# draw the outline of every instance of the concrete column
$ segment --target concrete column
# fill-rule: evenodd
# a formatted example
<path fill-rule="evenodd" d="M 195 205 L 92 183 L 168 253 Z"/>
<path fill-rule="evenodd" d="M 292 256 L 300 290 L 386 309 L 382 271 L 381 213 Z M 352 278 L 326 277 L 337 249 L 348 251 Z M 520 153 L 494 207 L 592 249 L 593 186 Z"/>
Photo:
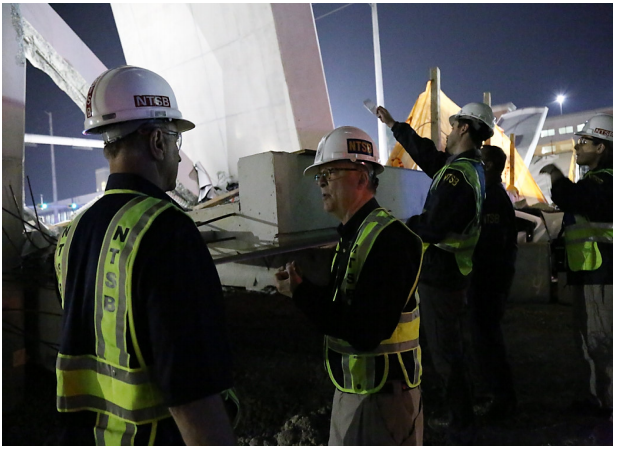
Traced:
<path fill-rule="evenodd" d="M 21 16 L 18 4 L 2 3 L 2 32 L 3 36 L 2 61 L 2 219 L 3 234 L 2 241 L 2 263 L 3 279 L 2 283 L 3 331 L 2 335 L 3 411 L 9 411 L 23 399 L 24 377 L 23 370 L 26 359 L 24 340 L 20 330 L 24 329 L 23 290 L 18 281 L 17 271 L 20 266 L 20 253 L 24 240 L 21 222 L 10 214 L 20 217 L 23 200 L 24 123 L 25 119 L 25 86 L 26 60 L 23 53 Z"/>

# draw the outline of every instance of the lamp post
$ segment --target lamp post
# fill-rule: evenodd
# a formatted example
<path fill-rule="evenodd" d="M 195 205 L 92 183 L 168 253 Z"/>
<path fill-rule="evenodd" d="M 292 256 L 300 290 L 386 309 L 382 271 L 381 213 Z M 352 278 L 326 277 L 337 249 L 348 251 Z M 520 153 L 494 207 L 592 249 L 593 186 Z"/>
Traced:
<path fill-rule="evenodd" d="M 54 144 L 50 142 L 51 162 L 52 177 L 53 199 L 54 206 L 53 211 L 54 223 L 58 223 L 57 200 L 58 202 L 57 193 L 56 172 L 55 163 L 55 159 Z M 50 136 L 54 136 L 53 131 L 52 112 L 46 112 L 49 117 L 49 132 Z"/>
<path fill-rule="evenodd" d="M 560 107 L 560 113 L 562 116 L 562 105 L 566 97 L 563 95 L 560 95 L 556 96 L 556 102 L 558 102 Z"/>
<path fill-rule="evenodd" d="M 379 32 L 379 27 L 377 9 L 377 3 L 371 3 L 370 5 L 372 14 L 373 36 L 374 59 L 375 65 L 375 77 L 376 85 L 377 105 L 384 105 L 384 98 L 381 60 Z M 387 137 L 386 133 L 387 129 L 385 124 L 379 119 L 377 119 L 378 127 L 378 138 L 380 162 L 385 165 L 387 162 L 388 157 L 387 148 Z"/>

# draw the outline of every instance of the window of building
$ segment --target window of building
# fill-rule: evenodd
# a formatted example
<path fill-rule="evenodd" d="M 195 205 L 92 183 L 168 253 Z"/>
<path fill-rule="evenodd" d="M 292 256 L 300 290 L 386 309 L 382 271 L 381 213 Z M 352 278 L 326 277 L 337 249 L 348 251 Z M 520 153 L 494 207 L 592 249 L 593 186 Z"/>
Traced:
<path fill-rule="evenodd" d="M 559 128 L 558 133 L 560 134 L 564 134 L 573 133 L 573 126 L 566 126 L 568 127 L 563 127 Z"/>
<path fill-rule="evenodd" d="M 577 126 L 577 132 L 578 132 L 582 131 L 585 125 L 585 123 L 583 123 Z"/>
<path fill-rule="evenodd" d="M 555 129 L 548 129 L 546 130 L 542 130 L 541 133 L 541 138 L 543 138 L 549 136 L 554 136 L 555 134 Z"/>
<path fill-rule="evenodd" d="M 552 153 L 555 151 L 555 147 L 554 145 L 552 146 L 543 146 L 541 151 L 543 155 L 544 154 Z"/>

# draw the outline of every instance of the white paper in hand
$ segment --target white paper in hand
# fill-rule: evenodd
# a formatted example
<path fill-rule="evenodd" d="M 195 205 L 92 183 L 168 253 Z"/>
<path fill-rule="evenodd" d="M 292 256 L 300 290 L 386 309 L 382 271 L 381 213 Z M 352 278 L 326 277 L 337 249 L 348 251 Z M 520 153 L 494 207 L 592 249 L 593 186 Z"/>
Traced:
<path fill-rule="evenodd" d="M 365 107 L 375 116 L 376 116 L 377 112 L 377 107 L 375 103 L 370 99 L 367 99 L 363 101 Z"/>

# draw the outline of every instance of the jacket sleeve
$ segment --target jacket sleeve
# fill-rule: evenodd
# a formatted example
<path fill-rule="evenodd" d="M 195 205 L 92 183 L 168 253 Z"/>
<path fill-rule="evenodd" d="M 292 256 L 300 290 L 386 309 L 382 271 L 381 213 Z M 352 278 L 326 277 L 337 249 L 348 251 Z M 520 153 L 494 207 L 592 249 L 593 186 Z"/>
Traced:
<path fill-rule="evenodd" d="M 482 255 L 480 260 L 489 265 L 494 265 L 497 263 L 502 263 L 506 258 L 506 253 L 510 250 L 516 247 L 516 221 L 514 209 L 507 195 L 503 193 L 500 187 L 494 186 L 490 186 L 487 190 L 481 218 L 481 234 L 475 249 L 476 254 Z"/>
<path fill-rule="evenodd" d="M 427 243 L 437 243 L 443 240 L 449 232 L 462 233 L 475 216 L 476 206 L 475 195 L 473 189 L 468 183 L 462 173 L 457 170 L 447 169 L 433 192 L 432 196 L 425 206 L 425 210 L 420 216 L 414 216 L 407 221 L 407 225 Z"/>
<path fill-rule="evenodd" d="M 227 334 L 224 305 L 220 280 L 210 254 L 191 218 L 170 209 L 157 220 L 145 235 L 136 260 L 135 276 L 136 290 L 135 304 L 136 332 L 138 336 L 145 336 L 147 342 L 141 342 L 141 349 L 146 360 L 153 359 L 153 376 L 162 391 L 166 406 L 179 406 L 218 393 L 232 386 L 232 356 Z"/>
<path fill-rule="evenodd" d="M 447 153 L 438 150 L 432 140 L 419 136 L 409 124 L 405 123 L 396 122 L 392 129 L 395 139 L 399 142 L 414 161 L 431 179 L 444 165 L 449 156 Z"/>
<path fill-rule="evenodd" d="M 551 193 L 553 202 L 564 212 L 584 215 L 595 220 L 600 220 L 601 213 L 607 210 L 611 219 L 613 189 L 612 184 L 613 177 L 605 174 L 596 174 L 574 183 L 569 179 L 565 177 L 559 179 L 552 186 Z"/>
<path fill-rule="evenodd" d="M 422 241 L 398 224 L 392 224 L 379 235 L 364 264 L 355 291 L 352 295 L 350 304 L 340 301 L 334 302 L 329 292 L 308 284 L 300 291 L 305 282 L 295 291 L 294 300 L 297 305 L 318 327 L 325 334 L 345 340 L 360 351 L 372 350 L 383 340 L 389 338 L 393 332 L 415 284 L 422 258 Z"/>

